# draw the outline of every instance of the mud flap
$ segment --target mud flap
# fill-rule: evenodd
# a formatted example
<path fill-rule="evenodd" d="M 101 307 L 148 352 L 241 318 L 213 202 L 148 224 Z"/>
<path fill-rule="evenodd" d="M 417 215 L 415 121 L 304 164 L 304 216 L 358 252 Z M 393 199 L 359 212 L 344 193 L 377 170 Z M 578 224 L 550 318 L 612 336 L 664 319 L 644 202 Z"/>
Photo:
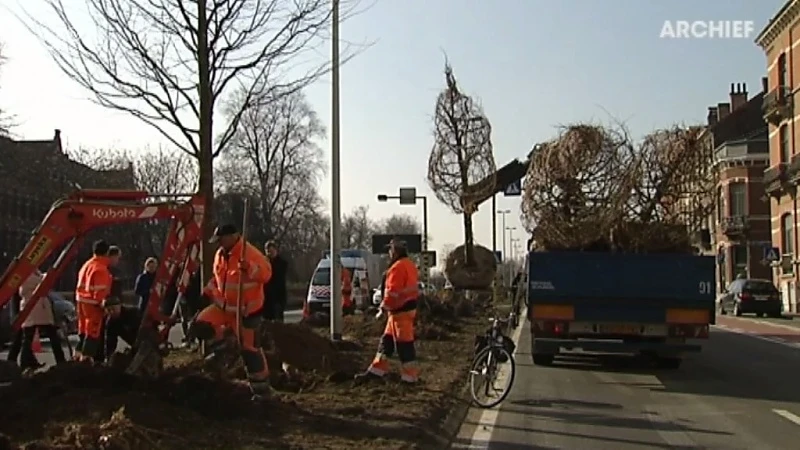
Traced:
<path fill-rule="evenodd" d="M 160 347 L 160 337 L 157 329 L 148 327 L 140 329 L 134 354 L 130 364 L 125 372 L 130 375 L 140 376 L 146 378 L 157 378 L 163 372 L 163 358 Z"/>

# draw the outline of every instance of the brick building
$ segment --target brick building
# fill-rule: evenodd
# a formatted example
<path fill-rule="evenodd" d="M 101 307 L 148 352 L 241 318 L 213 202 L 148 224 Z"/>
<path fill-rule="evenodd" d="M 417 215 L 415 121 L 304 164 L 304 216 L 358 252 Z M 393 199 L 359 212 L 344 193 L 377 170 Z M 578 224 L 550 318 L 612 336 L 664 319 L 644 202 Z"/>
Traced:
<path fill-rule="evenodd" d="M 134 188 L 134 175 L 132 166 L 124 170 L 95 170 L 71 159 L 64 151 L 59 130 L 55 130 L 54 138 L 46 140 L 15 140 L 0 136 L 0 214 L 3 218 L 0 222 L 0 270 L 4 270 L 14 257 L 18 255 L 30 238 L 33 230 L 40 224 L 55 201 L 80 186 L 84 188 L 129 189 Z M 77 270 L 77 260 L 68 266 L 58 285 L 59 289 L 71 290 Z M 98 231 L 104 237 L 112 238 L 117 235 L 117 242 L 129 242 L 129 237 L 121 237 L 118 232 Z M 88 248 L 82 248 L 78 260 L 85 259 L 89 254 Z"/>
<path fill-rule="evenodd" d="M 795 151 L 799 130 L 797 124 L 798 116 L 795 111 L 794 100 L 800 80 L 800 53 L 797 48 L 800 43 L 800 28 L 797 23 L 800 18 L 800 0 L 790 0 L 782 7 L 757 37 L 756 42 L 766 53 L 767 83 L 768 91 L 764 99 L 763 114 L 769 125 L 770 166 L 763 174 L 771 204 L 771 231 L 773 245 L 781 250 L 780 261 L 775 268 L 775 274 L 784 299 L 785 308 L 797 311 L 798 263 L 798 223 L 797 212 L 798 208 L 797 187 L 800 176 L 800 158 Z"/>
<path fill-rule="evenodd" d="M 717 181 L 715 189 L 715 208 L 710 221 L 710 229 L 714 252 L 717 256 L 717 274 L 718 288 L 726 287 L 739 273 L 755 278 L 772 278 L 772 269 L 764 259 L 764 248 L 771 248 L 770 217 L 770 206 L 765 197 L 763 174 L 769 163 L 768 129 L 762 113 L 764 91 L 749 99 L 746 84 L 731 84 L 728 101 L 708 108 L 707 127 L 702 136 L 705 146 L 713 151 L 713 173 Z"/>

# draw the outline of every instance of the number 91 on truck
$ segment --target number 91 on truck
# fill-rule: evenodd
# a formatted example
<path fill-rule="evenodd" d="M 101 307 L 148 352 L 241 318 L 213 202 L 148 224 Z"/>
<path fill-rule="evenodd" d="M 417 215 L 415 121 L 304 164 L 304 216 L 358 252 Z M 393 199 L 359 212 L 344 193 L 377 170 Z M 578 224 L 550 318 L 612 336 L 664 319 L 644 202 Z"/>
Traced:
<path fill-rule="evenodd" d="M 715 257 L 689 254 L 653 254 L 551 251 L 529 253 L 528 259 L 528 317 L 531 323 L 532 354 L 534 365 L 551 365 L 556 357 L 578 351 L 582 354 L 638 354 L 652 357 L 660 368 L 677 369 L 686 353 L 701 351 L 701 341 L 709 338 L 709 326 L 715 323 Z"/>

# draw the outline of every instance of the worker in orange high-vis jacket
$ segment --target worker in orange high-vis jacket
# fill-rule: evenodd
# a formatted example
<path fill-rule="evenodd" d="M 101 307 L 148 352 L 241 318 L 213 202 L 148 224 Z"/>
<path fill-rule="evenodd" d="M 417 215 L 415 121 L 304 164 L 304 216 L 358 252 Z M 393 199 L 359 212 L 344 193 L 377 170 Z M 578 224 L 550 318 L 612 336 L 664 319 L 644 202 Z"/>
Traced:
<path fill-rule="evenodd" d="M 353 304 L 353 299 L 352 278 L 350 274 L 350 270 L 340 265 L 342 288 L 342 302 L 343 312 L 346 312 L 352 310 Z"/>
<path fill-rule="evenodd" d="M 418 288 L 418 273 L 416 265 L 408 256 L 406 246 L 402 241 L 392 240 L 390 244 L 389 253 L 392 262 L 386 274 L 384 296 L 380 306 L 382 311 L 388 315 L 386 327 L 380 342 L 377 353 L 368 369 L 365 373 L 356 376 L 356 381 L 382 377 L 388 373 L 390 369 L 388 359 L 396 352 L 401 364 L 401 381 L 408 383 L 417 383 L 419 375 L 419 369 L 416 360 L 414 324 L 419 293 Z"/>
<path fill-rule="evenodd" d="M 189 335 L 206 342 L 207 358 L 213 358 L 230 350 L 229 342 L 231 336 L 235 337 L 241 345 L 239 349 L 247 372 L 250 388 L 254 395 L 261 396 L 271 392 L 267 362 L 260 345 L 259 329 L 261 324 L 264 304 L 264 285 L 270 280 L 272 272 L 268 261 L 258 248 L 244 241 L 234 225 L 224 225 L 216 229 L 210 242 L 220 244 L 213 262 L 213 277 L 203 290 L 203 295 L 211 300 L 212 304 L 201 311 L 196 318 L 189 331 Z M 241 330 L 237 321 L 237 309 L 241 312 Z M 243 304 L 238 304 L 240 296 Z"/>
<path fill-rule="evenodd" d="M 105 317 L 105 303 L 111 292 L 112 276 L 109 269 L 110 259 L 108 255 L 110 245 L 101 239 L 93 243 L 93 256 L 83 264 L 78 273 L 77 285 L 75 295 L 77 306 L 79 345 L 75 352 L 75 359 L 88 362 L 94 362 L 94 358 L 103 342 L 101 334 Z"/>

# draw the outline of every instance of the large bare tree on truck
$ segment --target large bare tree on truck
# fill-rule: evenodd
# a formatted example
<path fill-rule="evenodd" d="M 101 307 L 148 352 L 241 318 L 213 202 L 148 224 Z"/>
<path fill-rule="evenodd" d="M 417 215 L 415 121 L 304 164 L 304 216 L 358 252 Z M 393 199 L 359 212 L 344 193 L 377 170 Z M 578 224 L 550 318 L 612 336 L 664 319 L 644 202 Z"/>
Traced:
<path fill-rule="evenodd" d="M 78 5 L 57 0 L 44 0 L 56 17 L 53 24 L 27 13 L 26 25 L 44 44 L 62 71 L 92 94 L 93 100 L 102 106 L 128 113 L 152 127 L 175 146 L 197 160 L 199 193 L 205 198 L 204 235 L 209 236 L 213 227 L 213 161 L 226 147 L 234 135 L 244 112 L 250 107 L 250 99 L 265 88 L 291 93 L 306 86 L 329 70 L 329 61 L 307 63 L 318 59 L 314 54 L 326 38 L 331 18 L 330 2 L 326 0 L 229 0 L 223 1 L 153 0 L 86 0 L 84 15 Z M 221 101 L 234 92 L 238 95 L 240 109 L 227 116 L 217 114 Z M 213 249 L 203 240 L 204 280 L 210 275 Z"/>
<path fill-rule="evenodd" d="M 438 95 L 434 115 L 434 144 L 428 162 L 428 183 L 437 198 L 454 212 L 462 215 L 464 228 L 464 245 L 463 260 L 459 266 L 471 271 L 489 268 L 491 275 L 488 280 L 490 284 L 494 271 L 494 255 L 490 257 L 490 268 L 479 267 L 483 261 L 476 261 L 472 222 L 472 216 L 476 211 L 481 198 L 485 196 L 485 190 L 495 187 L 493 182 L 479 184 L 481 180 L 493 179 L 496 173 L 496 169 L 491 138 L 491 125 L 478 102 L 460 90 L 450 64 L 445 63 L 445 89 Z M 477 283 L 488 285 L 486 281 Z M 451 279 L 456 285 L 456 280 Z"/>

